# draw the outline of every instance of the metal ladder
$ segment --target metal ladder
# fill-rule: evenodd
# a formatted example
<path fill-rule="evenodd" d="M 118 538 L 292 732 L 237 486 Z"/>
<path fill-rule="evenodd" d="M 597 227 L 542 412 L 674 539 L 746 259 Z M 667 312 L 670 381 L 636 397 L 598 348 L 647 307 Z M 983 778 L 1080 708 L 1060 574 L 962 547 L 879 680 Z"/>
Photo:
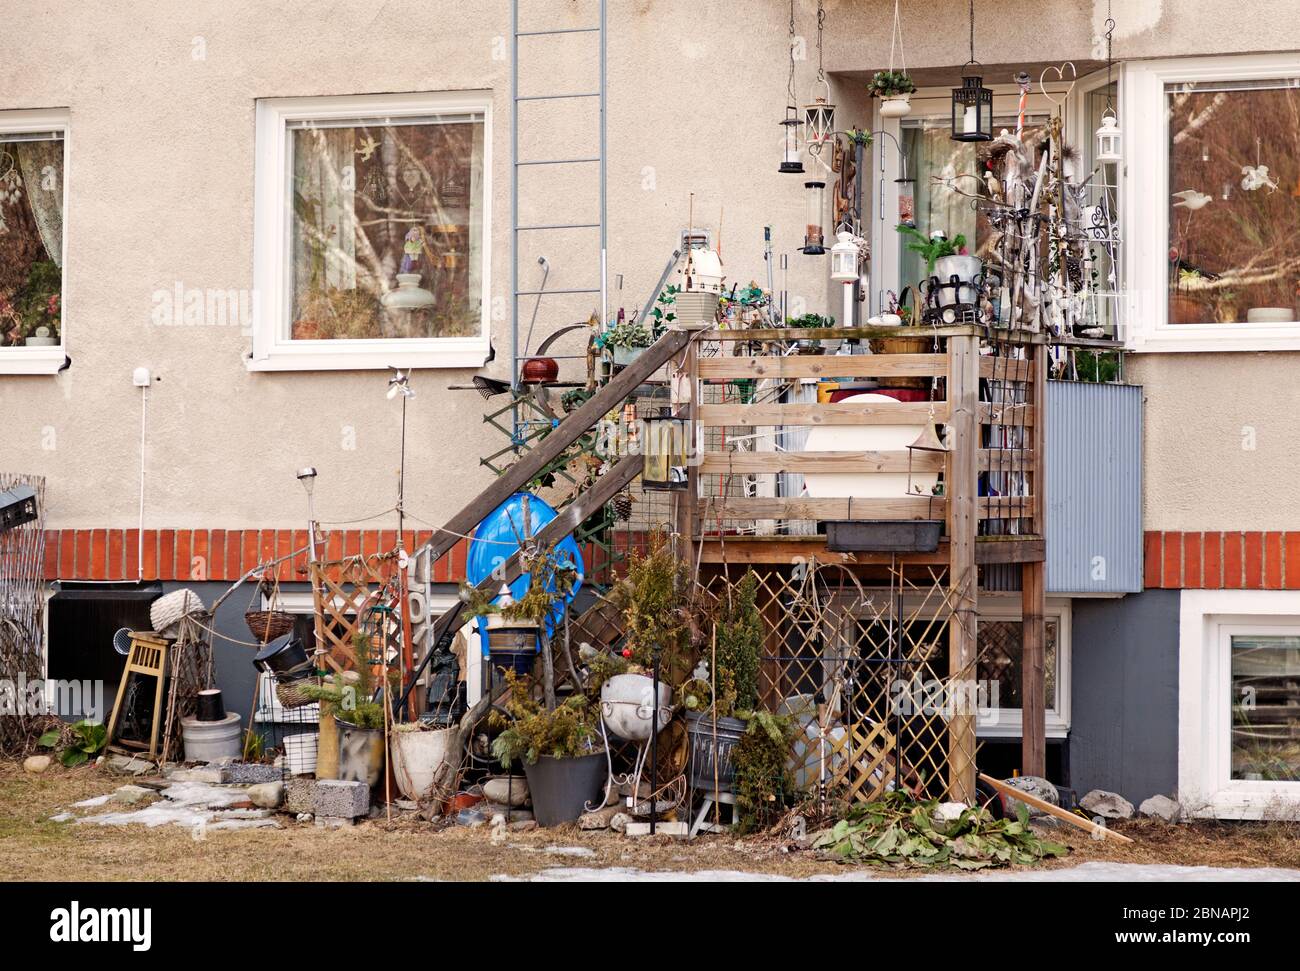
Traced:
<path fill-rule="evenodd" d="M 512 292 L 511 371 L 511 388 L 518 388 L 521 362 L 520 331 L 520 298 L 532 298 L 536 302 L 548 295 L 591 293 L 600 295 L 600 312 L 602 323 L 608 319 L 606 178 L 606 0 L 595 0 L 599 8 L 598 25 L 590 26 L 519 30 L 520 0 L 511 0 L 512 49 L 511 60 L 511 288 Z M 561 230 L 593 230 L 599 230 L 599 286 L 549 290 L 543 289 L 521 290 L 519 278 L 520 234 Z M 598 98 L 599 151 L 595 156 L 556 158 L 520 158 L 519 117 L 523 103 Z M 597 165 L 599 207 L 598 222 L 579 221 L 521 225 L 519 221 L 519 174 L 524 166 L 545 166 L 553 170 L 568 166 L 586 166 Z M 568 93 L 520 95 L 521 39 L 526 49 L 529 39 L 548 36 L 599 34 L 599 76 L 596 90 Z"/>

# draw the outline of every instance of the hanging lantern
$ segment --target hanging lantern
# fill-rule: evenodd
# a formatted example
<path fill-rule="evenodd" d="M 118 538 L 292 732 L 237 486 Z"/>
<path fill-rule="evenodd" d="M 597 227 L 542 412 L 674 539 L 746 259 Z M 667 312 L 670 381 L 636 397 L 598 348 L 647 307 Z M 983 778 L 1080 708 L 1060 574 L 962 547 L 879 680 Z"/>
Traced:
<path fill-rule="evenodd" d="M 962 86 L 952 89 L 951 140 L 964 142 L 987 141 L 992 139 L 992 115 L 993 93 L 991 89 L 984 87 L 980 75 L 963 73 Z"/>
<path fill-rule="evenodd" d="M 908 495 L 933 495 L 935 475 L 932 471 L 922 475 L 918 472 L 915 483 L 913 473 L 913 457 L 916 452 L 933 453 L 946 453 L 948 448 L 939 432 L 938 425 L 934 417 L 934 406 L 932 401 L 930 414 L 917 439 L 907 446 L 908 458 L 907 491 Z"/>
<path fill-rule="evenodd" d="M 825 253 L 824 238 L 822 220 L 825 209 L 825 181 L 805 181 L 807 208 L 805 239 L 801 252 L 807 255 L 820 255 Z"/>
<path fill-rule="evenodd" d="M 835 130 L 835 105 L 828 102 L 826 97 L 818 97 L 813 103 L 803 107 L 806 130 L 806 137 L 809 147 L 820 146 L 830 141 Z"/>
<path fill-rule="evenodd" d="M 1100 127 L 1096 130 L 1097 146 L 1096 162 L 1100 164 L 1116 164 L 1122 160 L 1122 133 L 1118 125 L 1117 120 L 1113 113 L 1107 112 L 1103 117 Z"/>
<path fill-rule="evenodd" d="M 803 174 L 804 168 L 801 159 L 799 139 L 799 130 L 801 123 L 797 113 L 797 109 L 792 105 L 788 105 L 785 120 L 781 123 L 784 131 L 784 156 L 779 168 L 780 173 L 793 174 Z"/>
<path fill-rule="evenodd" d="M 663 407 L 659 416 L 645 419 L 645 440 L 642 444 L 643 458 L 642 486 L 643 490 L 664 491 L 682 491 L 688 488 L 688 471 L 690 423 L 687 419 L 674 417 L 670 408 Z"/>
<path fill-rule="evenodd" d="M 832 282 L 849 283 L 857 282 L 859 275 L 858 264 L 859 248 L 853 235 L 848 232 L 839 232 L 837 236 L 837 241 L 831 248 L 831 278 Z"/>

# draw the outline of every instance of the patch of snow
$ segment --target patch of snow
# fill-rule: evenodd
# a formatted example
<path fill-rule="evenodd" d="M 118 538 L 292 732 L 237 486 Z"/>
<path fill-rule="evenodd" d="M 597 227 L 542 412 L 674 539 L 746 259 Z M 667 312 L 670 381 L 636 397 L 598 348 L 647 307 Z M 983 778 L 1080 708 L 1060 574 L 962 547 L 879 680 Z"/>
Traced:
<path fill-rule="evenodd" d="M 105 804 L 110 800 L 112 793 L 101 796 L 93 797 L 73 804 L 73 808 L 88 808 L 97 807 Z"/>

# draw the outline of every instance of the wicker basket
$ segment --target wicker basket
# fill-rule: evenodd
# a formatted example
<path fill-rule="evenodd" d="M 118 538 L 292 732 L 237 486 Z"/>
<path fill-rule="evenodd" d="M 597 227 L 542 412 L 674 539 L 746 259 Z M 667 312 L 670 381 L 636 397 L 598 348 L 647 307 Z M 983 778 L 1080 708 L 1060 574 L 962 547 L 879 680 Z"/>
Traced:
<path fill-rule="evenodd" d="M 262 611 L 258 610 L 250 610 L 245 613 L 245 621 L 254 638 L 262 643 L 266 643 L 291 632 L 294 628 L 295 618 L 293 614 L 279 610 Z"/>
<path fill-rule="evenodd" d="M 316 699 L 309 697 L 302 689 L 307 686 L 315 683 L 310 679 L 301 679 L 296 681 L 286 682 L 276 682 L 276 694 L 281 706 L 287 709 L 293 709 L 315 703 Z"/>
<path fill-rule="evenodd" d="M 891 337 L 870 340 L 870 347 L 873 354 L 921 354 L 933 352 L 933 340 L 922 337 Z M 889 387 L 925 390 L 930 387 L 930 378 L 913 376 L 911 377 L 890 377 L 887 382 Z"/>

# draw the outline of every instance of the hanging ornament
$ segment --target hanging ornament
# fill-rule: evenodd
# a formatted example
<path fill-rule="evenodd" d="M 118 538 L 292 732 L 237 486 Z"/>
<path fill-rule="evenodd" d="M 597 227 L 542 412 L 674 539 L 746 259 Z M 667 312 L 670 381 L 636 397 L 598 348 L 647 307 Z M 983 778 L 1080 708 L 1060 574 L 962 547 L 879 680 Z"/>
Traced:
<path fill-rule="evenodd" d="M 796 41 L 794 7 L 794 0 L 791 0 L 789 9 L 787 102 L 785 118 L 781 123 L 783 127 L 783 157 L 779 167 L 779 172 L 789 174 L 802 174 L 804 169 L 801 157 L 799 137 L 801 122 L 794 85 Z"/>
<path fill-rule="evenodd" d="M 818 0 L 817 21 L 817 48 L 818 66 L 817 81 L 821 94 L 811 103 L 804 107 L 805 130 L 809 151 L 815 153 L 819 152 L 821 147 L 832 138 L 835 130 L 835 105 L 830 102 L 830 88 L 824 71 L 823 48 L 823 36 L 825 19 L 824 0 Z"/>
<path fill-rule="evenodd" d="M 1107 105 L 1103 112 L 1101 124 L 1096 133 L 1097 145 L 1096 160 L 1098 164 L 1118 164 L 1122 159 L 1122 133 L 1119 127 L 1111 95 L 1113 61 L 1112 56 L 1112 37 L 1116 24 L 1111 16 L 1110 4 L 1108 0 L 1106 21 L 1107 79 L 1106 89 Z"/>

